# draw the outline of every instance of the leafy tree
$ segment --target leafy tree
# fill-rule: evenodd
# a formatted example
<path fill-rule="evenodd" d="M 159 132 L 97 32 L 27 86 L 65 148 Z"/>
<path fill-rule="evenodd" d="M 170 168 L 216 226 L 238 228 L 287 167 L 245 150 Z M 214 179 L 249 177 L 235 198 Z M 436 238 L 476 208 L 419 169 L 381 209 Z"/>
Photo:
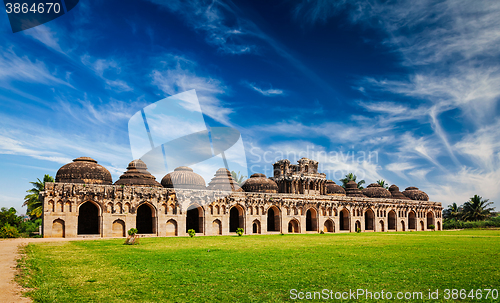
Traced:
<path fill-rule="evenodd" d="M 22 217 L 18 216 L 17 213 L 16 209 L 12 207 L 8 209 L 4 207 L 3 206 L 0 210 L 0 227 L 2 227 L 7 224 L 11 226 L 18 226 L 22 221 Z"/>
<path fill-rule="evenodd" d="M 378 180 L 377 183 L 382 187 L 386 189 L 389 189 L 389 185 L 388 184 L 385 180 L 381 179 L 382 180 Z"/>
<path fill-rule="evenodd" d="M 468 202 L 464 203 L 463 208 L 463 216 L 464 220 L 469 221 L 473 221 L 484 220 L 493 216 L 492 212 L 495 208 L 487 208 L 494 203 L 489 201 L 489 199 L 483 199 L 479 195 L 474 195 Z"/>
<path fill-rule="evenodd" d="M 361 185 L 364 184 L 365 184 L 365 180 L 359 180 L 361 181 L 357 182 L 357 176 L 352 173 L 350 173 L 346 175 L 345 178 L 339 180 L 343 183 L 342 187 L 345 189 L 346 188 L 346 184 L 350 181 L 353 181 L 357 183 L 357 187 L 360 189 L 361 189 L 365 188 Z"/>
<path fill-rule="evenodd" d="M 36 182 L 30 182 L 34 187 L 26 191 L 30 194 L 25 196 L 25 200 L 23 206 L 27 206 L 27 214 L 34 218 L 40 218 L 42 214 L 43 210 L 43 205 L 39 198 L 39 193 L 44 190 L 45 184 L 49 182 L 54 182 L 54 178 L 47 174 L 45 174 L 42 182 L 39 178 Z"/>
<path fill-rule="evenodd" d="M 457 203 L 454 203 L 450 205 L 449 204 L 447 209 L 443 210 L 443 218 L 446 219 L 450 219 L 459 220 L 462 216 L 462 206 L 458 206 Z"/>
<path fill-rule="evenodd" d="M 245 180 L 245 178 L 248 176 L 243 176 L 240 172 L 236 173 L 235 171 L 231 171 L 231 175 L 237 184 L 241 186 Z"/>

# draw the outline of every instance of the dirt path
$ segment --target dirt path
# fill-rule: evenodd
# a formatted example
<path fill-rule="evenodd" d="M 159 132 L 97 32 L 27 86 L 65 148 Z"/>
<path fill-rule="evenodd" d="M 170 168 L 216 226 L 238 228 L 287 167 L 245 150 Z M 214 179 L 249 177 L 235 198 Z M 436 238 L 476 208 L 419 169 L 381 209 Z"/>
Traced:
<path fill-rule="evenodd" d="M 17 239 L 4 239 L 0 240 L 0 302 L 5 303 L 32 302 L 31 299 L 22 296 L 22 289 L 14 280 L 16 273 L 16 261 L 19 257 L 19 248 L 29 243 L 38 242 L 50 242 L 61 241 L 84 240 L 80 238 L 76 239 L 58 238 L 21 238 Z"/>

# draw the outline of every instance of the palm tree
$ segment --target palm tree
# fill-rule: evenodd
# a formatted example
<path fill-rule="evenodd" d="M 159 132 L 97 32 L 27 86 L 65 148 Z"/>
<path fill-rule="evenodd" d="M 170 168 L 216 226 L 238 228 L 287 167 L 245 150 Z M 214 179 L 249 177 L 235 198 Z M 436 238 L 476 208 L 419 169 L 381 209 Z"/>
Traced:
<path fill-rule="evenodd" d="M 377 183 L 382 187 L 386 189 L 389 189 L 389 185 L 388 184 L 385 180 L 381 179 L 382 180 L 378 180 Z"/>
<path fill-rule="evenodd" d="M 241 175 L 241 173 L 240 172 L 236 173 L 235 171 L 231 171 L 231 175 L 237 184 L 241 186 L 244 181 L 246 177 L 246 176 Z"/>
<path fill-rule="evenodd" d="M 339 180 L 343 183 L 342 187 L 345 189 L 346 188 L 346 184 L 350 181 L 352 181 L 356 182 L 357 176 L 352 173 L 350 173 L 346 175 L 345 178 Z M 364 187 L 363 188 L 362 184 L 365 184 L 365 180 L 360 180 L 362 181 L 357 182 L 357 186 L 359 189 L 363 189 Z"/>
<path fill-rule="evenodd" d="M 485 220 L 485 219 L 490 217 L 494 214 L 490 213 L 495 209 L 493 208 L 488 208 L 488 206 L 493 204 L 493 202 L 489 202 L 489 199 L 483 199 L 479 195 L 474 195 L 469 201 L 464 203 L 463 208 L 463 216 L 464 220 L 469 221 Z"/>
<path fill-rule="evenodd" d="M 34 187 L 26 191 L 30 194 L 25 196 L 25 200 L 23 206 L 27 206 L 27 214 L 32 217 L 37 218 L 41 217 L 43 210 L 43 205 L 39 198 L 39 193 L 45 189 L 45 183 L 54 182 L 54 178 L 47 174 L 45 174 L 42 182 L 38 177 L 36 182 L 30 182 Z"/>
<path fill-rule="evenodd" d="M 457 203 L 454 203 L 450 205 L 449 204 L 447 209 L 443 210 L 443 217 L 446 219 L 453 219 L 457 220 L 461 218 L 462 214 L 462 206 L 458 206 Z"/>

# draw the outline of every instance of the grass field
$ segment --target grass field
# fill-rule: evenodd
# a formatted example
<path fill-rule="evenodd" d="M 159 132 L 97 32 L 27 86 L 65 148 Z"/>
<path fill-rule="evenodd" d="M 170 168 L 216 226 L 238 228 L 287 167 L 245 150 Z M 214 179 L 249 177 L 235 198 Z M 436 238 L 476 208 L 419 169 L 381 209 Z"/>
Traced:
<path fill-rule="evenodd" d="M 469 295 L 471 289 L 500 289 L 500 230 L 466 230 L 462 231 L 329 234 L 197 237 L 193 238 L 142 238 L 139 245 L 132 246 L 122 245 L 124 240 L 118 239 L 29 244 L 25 250 L 25 257 L 19 262 L 22 272 L 19 281 L 32 290 L 27 294 L 37 302 L 231 302 L 237 301 L 250 302 L 270 301 L 275 302 L 290 300 L 290 290 L 294 289 L 306 296 L 308 292 L 334 290 L 329 295 L 335 296 L 335 292 L 363 289 L 373 292 L 388 291 L 396 298 L 398 292 L 422 292 L 424 300 L 409 300 L 414 301 L 445 301 L 443 290 L 448 289 L 466 289 Z M 439 300 L 427 300 L 429 288 L 433 291 L 439 289 Z M 463 301 L 485 302 L 498 300 L 485 300 L 483 291 L 483 299 L 479 300 L 469 298 Z M 366 301 L 366 296 L 361 296 L 355 301 Z"/>

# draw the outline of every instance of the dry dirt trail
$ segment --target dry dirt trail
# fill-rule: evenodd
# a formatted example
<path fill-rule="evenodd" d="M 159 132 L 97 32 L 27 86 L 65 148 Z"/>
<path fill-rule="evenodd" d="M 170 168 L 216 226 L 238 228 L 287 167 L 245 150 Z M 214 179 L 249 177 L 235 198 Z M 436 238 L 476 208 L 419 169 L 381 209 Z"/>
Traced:
<path fill-rule="evenodd" d="M 76 238 L 72 239 L 64 238 L 19 238 L 15 239 L 0 239 L 0 303 L 32 302 L 31 299 L 22 296 L 22 288 L 14 280 L 17 271 L 16 266 L 17 265 L 16 261 L 19 257 L 19 248 L 29 243 L 44 242 L 66 241 L 79 240 L 84 240 L 81 238 Z"/>

